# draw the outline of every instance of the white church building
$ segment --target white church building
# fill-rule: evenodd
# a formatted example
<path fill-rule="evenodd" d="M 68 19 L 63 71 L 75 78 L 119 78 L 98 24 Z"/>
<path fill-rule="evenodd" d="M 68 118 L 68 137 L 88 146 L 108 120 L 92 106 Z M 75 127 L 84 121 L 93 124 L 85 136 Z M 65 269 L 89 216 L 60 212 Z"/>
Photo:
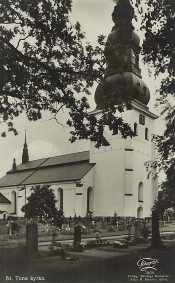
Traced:
<path fill-rule="evenodd" d="M 88 212 L 92 212 L 94 216 L 113 216 L 115 212 L 122 217 L 137 217 L 139 218 L 151 216 L 151 209 L 157 196 L 158 187 L 157 182 L 151 175 L 148 179 L 145 162 L 155 160 L 155 148 L 151 138 L 154 133 L 154 122 L 157 116 L 149 111 L 148 104 L 150 97 L 149 89 L 142 79 L 141 72 L 139 65 L 140 40 L 132 25 L 133 9 L 130 5 L 128 0 L 119 0 L 112 15 L 115 24 L 111 32 L 108 37 L 106 47 L 117 52 L 119 46 L 122 46 L 123 53 L 121 57 L 123 71 L 115 65 L 113 59 L 107 57 L 107 67 L 105 75 L 105 79 L 109 84 L 117 86 L 122 80 L 125 84 L 126 88 L 137 89 L 137 97 L 132 102 L 132 109 L 118 114 L 123 117 L 124 122 L 129 124 L 134 132 L 135 136 L 124 139 L 119 130 L 113 132 L 104 127 L 104 131 L 111 146 L 101 146 L 99 149 L 94 146 L 94 142 L 90 142 L 90 146 L 89 151 L 80 152 L 59 156 L 30 161 L 27 147 L 26 136 L 22 156 L 22 163 L 17 166 L 14 159 L 12 170 L 8 171 L 6 175 L 0 179 L 0 218 L 4 218 L 8 215 L 23 217 L 21 207 L 27 202 L 27 198 L 31 193 L 31 186 L 47 184 L 53 189 L 57 200 L 57 208 L 63 210 L 65 217 L 77 215 L 84 217 Z M 103 109 L 103 105 L 105 93 L 104 87 L 100 83 L 95 92 L 95 101 L 97 106 L 93 113 L 98 117 Z M 116 92 L 113 98 L 114 105 L 118 106 L 118 98 Z"/>

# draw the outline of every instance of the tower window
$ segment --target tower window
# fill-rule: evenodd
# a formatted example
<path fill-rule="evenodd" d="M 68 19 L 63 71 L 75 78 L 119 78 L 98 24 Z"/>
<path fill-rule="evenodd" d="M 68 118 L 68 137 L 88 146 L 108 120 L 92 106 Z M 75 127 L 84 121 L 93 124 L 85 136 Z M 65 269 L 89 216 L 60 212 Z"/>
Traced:
<path fill-rule="evenodd" d="M 147 92 L 147 88 L 145 87 L 143 88 L 144 92 L 144 96 L 146 96 Z"/>
<path fill-rule="evenodd" d="M 137 123 L 134 123 L 134 135 L 137 136 L 138 136 L 138 127 Z"/>
<path fill-rule="evenodd" d="M 145 140 L 149 140 L 149 137 L 148 128 L 145 128 Z"/>
<path fill-rule="evenodd" d="M 132 55 L 133 59 L 133 63 L 135 66 L 136 62 L 136 54 L 133 50 L 133 57 Z"/>
<path fill-rule="evenodd" d="M 139 92 L 140 90 L 140 83 L 137 83 L 137 88 Z"/>
<path fill-rule="evenodd" d="M 139 57 L 137 52 L 133 51 L 133 57 L 132 55 L 133 61 L 133 63 L 135 67 L 138 67 L 139 63 Z"/>
<path fill-rule="evenodd" d="M 145 116 L 141 114 L 139 116 L 139 123 L 143 125 L 145 125 Z"/>
<path fill-rule="evenodd" d="M 141 182 L 139 183 L 138 192 L 138 200 L 139 202 L 143 202 L 143 183 Z"/>

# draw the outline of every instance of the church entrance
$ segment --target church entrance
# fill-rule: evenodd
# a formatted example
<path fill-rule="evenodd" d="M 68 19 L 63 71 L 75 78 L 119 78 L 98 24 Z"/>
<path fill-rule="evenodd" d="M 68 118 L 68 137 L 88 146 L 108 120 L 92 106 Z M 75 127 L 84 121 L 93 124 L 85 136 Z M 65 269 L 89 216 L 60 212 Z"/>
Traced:
<path fill-rule="evenodd" d="M 137 210 L 137 218 L 143 218 L 143 208 L 141 207 L 140 206 Z"/>

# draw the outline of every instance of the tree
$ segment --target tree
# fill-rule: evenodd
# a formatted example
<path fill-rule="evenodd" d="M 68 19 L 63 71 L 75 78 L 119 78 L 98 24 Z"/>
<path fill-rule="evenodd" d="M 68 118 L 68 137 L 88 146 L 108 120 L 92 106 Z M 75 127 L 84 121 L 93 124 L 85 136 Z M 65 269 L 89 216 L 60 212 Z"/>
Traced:
<path fill-rule="evenodd" d="M 175 161 L 174 151 L 175 153 L 175 98 L 174 94 L 175 86 L 175 35 L 175 4 L 174 0 L 143 0 L 145 1 L 135 0 L 131 2 L 134 2 L 142 18 L 142 22 L 141 27 L 145 33 L 145 37 L 142 48 L 142 53 L 144 62 L 149 65 L 154 72 L 155 80 L 159 77 L 161 78 L 160 87 L 157 91 L 157 107 L 158 105 L 161 111 L 160 115 L 164 119 L 166 128 L 163 135 L 154 136 L 153 139 L 157 147 L 157 161 L 152 163 L 147 164 L 148 168 L 163 170 L 166 175 L 166 180 L 161 185 L 162 190 L 159 194 L 155 207 L 160 211 L 160 207 L 162 204 L 163 210 L 169 207 L 174 207 L 175 185 L 174 175 L 175 173 L 174 167 Z"/>
<path fill-rule="evenodd" d="M 93 48 L 90 43 L 85 43 L 84 38 L 84 34 L 78 21 L 73 27 L 69 20 L 69 13 L 71 12 L 72 0 L 55 0 L 51 1 L 41 0 L 17 0 L 13 1 L 9 0 L 4 0 L 0 6 L 0 79 L 0 111 L 1 121 L 7 123 L 8 131 L 13 131 L 16 136 L 17 130 L 13 123 L 13 119 L 24 112 L 29 120 L 36 120 L 42 118 L 42 112 L 46 110 L 50 111 L 59 124 L 58 114 L 63 108 L 67 108 L 69 112 L 68 126 L 73 127 L 70 140 L 72 143 L 78 139 L 89 139 L 96 142 L 97 148 L 101 145 L 109 145 L 109 143 L 105 138 L 101 129 L 106 124 L 106 117 L 104 112 L 99 120 L 93 115 L 88 114 L 89 105 L 87 97 L 94 82 L 101 78 L 104 72 L 105 57 L 104 52 L 104 36 L 99 36 L 97 46 Z M 111 130 L 117 123 L 122 131 L 124 137 L 133 134 L 130 127 L 124 123 L 122 119 L 115 116 L 116 109 L 108 103 L 106 107 L 110 114 L 110 119 L 107 124 Z M 4 132 L 0 135 L 5 136 L 7 132 Z"/>
<path fill-rule="evenodd" d="M 171 167 L 166 171 L 167 176 L 166 180 L 161 184 L 161 189 L 158 194 L 158 197 L 153 208 L 159 212 L 159 215 L 162 219 L 166 210 L 167 211 L 168 208 L 172 208 L 175 212 L 175 168 Z M 170 171 L 173 170 L 173 172 Z"/>
<path fill-rule="evenodd" d="M 61 226 L 62 226 L 63 213 L 59 211 L 56 207 L 56 203 L 57 201 L 53 191 L 50 187 L 49 185 L 44 185 L 40 186 L 32 187 L 32 191 L 31 195 L 27 198 L 28 202 L 28 203 L 23 206 L 21 210 L 24 212 L 26 218 L 28 219 L 32 219 L 32 221 L 40 221 L 38 222 L 53 220 L 54 224 L 55 224 L 60 227 Z"/>

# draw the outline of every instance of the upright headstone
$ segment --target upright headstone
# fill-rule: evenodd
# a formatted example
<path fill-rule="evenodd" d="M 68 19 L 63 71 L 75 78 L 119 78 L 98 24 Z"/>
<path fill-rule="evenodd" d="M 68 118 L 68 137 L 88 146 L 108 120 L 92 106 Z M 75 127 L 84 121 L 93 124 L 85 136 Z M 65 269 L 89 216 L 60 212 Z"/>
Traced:
<path fill-rule="evenodd" d="M 74 232 L 74 236 L 73 249 L 75 250 L 79 250 L 80 245 L 81 241 L 81 227 L 82 226 L 78 225 L 76 227 L 75 225 Z"/>
<path fill-rule="evenodd" d="M 37 256 L 38 254 L 38 228 L 37 224 L 30 224 L 26 226 L 26 252 L 28 256 Z"/>
<path fill-rule="evenodd" d="M 159 221 L 158 212 L 156 211 L 152 211 L 152 232 L 151 247 L 152 249 L 157 250 L 162 248 L 162 244 L 160 236 L 159 227 Z"/>
<path fill-rule="evenodd" d="M 62 227 L 63 231 L 68 231 L 69 229 L 70 231 L 69 226 L 68 224 L 63 224 Z"/>

